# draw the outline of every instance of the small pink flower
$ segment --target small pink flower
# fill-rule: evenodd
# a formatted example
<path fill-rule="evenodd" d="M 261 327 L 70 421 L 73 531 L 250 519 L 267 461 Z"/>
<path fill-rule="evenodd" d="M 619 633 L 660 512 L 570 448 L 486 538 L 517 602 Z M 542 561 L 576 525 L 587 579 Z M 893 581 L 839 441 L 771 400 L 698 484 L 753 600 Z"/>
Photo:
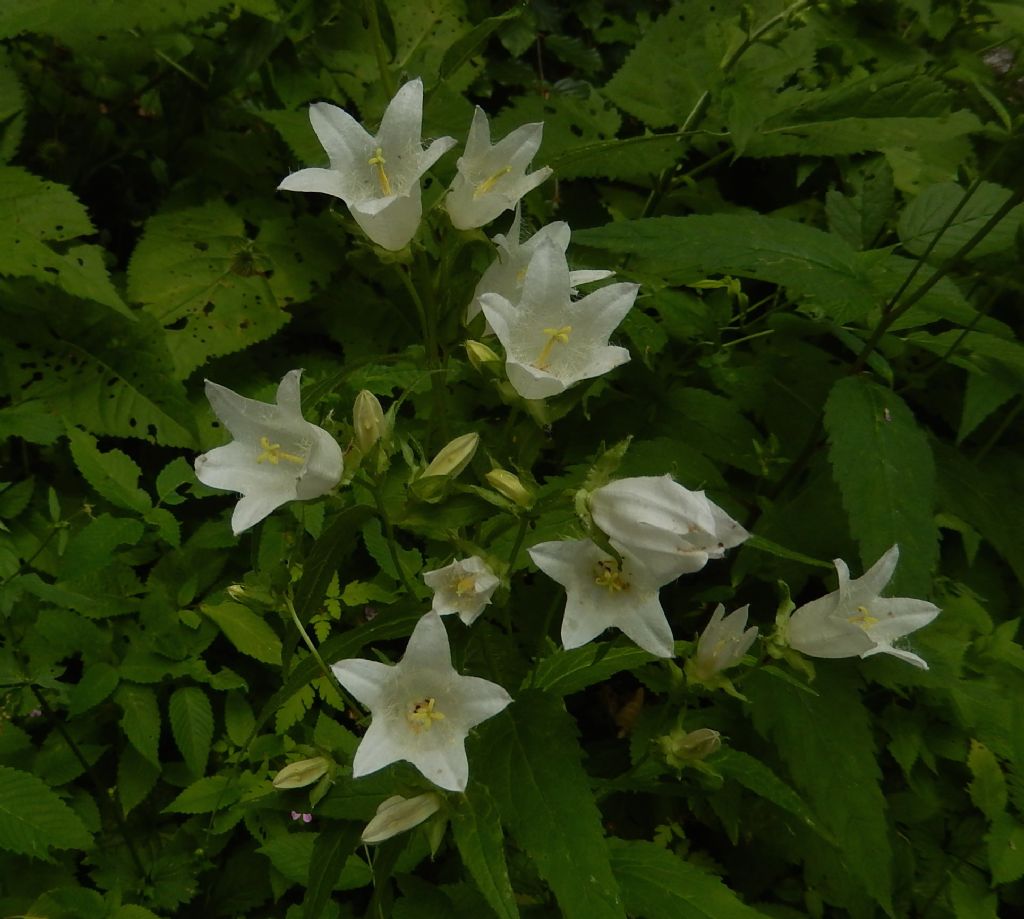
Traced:
<path fill-rule="evenodd" d="M 304 813 L 295 811 L 291 811 L 290 815 L 292 820 L 295 821 L 301 820 L 302 822 L 307 824 L 311 822 L 313 818 L 311 813 Z"/>
<path fill-rule="evenodd" d="M 27 717 L 30 718 L 37 718 L 42 717 L 43 713 L 41 709 L 36 708 L 28 712 Z"/>

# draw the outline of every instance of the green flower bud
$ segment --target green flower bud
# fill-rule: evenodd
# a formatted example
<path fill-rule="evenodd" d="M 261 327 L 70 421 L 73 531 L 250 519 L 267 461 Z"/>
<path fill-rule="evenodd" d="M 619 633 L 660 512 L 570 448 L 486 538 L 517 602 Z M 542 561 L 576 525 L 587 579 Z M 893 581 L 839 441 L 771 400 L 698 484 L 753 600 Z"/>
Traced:
<path fill-rule="evenodd" d="M 479 443 L 479 435 L 472 432 L 456 438 L 447 444 L 430 463 L 424 472 L 422 478 L 433 476 L 448 476 L 453 478 L 459 475 L 469 463 L 474 455 Z"/>
<path fill-rule="evenodd" d="M 524 485 L 518 476 L 507 470 L 497 467 L 486 474 L 485 478 L 494 490 L 523 508 L 528 508 L 532 505 L 534 498 L 532 494 Z"/>
<path fill-rule="evenodd" d="M 657 740 L 668 765 L 678 768 L 699 762 L 717 751 L 721 746 L 720 733 L 710 728 L 702 728 L 689 732 L 677 729 Z"/>
<path fill-rule="evenodd" d="M 486 345 L 476 340 L 466 340 L 465 345 L 468 358 L 471 364 L 477 371 L 485 374 L 498 375 L 502 360 L 499 355 Z"/>
<path fill-rule="evenodd" d="M 365 454 L 383 437 L 387 435 L 387 425 L 385 421 L 383 410 L 377 398 L 370 392 L 364 389 L 358 393 L 354 403 L 353 412 L 353 424 L 355 440 L 361 452 Z"/>
<path fill-rule="evenodd" d="M 283 768 L 275 777 L 272 782 L 273 786 L 280 790 L 299 788 L 307 786 L 315 782 L 328 772 L 330 761 L 321 755 L 313 758 L 300 760 L 292 763 Z"/>

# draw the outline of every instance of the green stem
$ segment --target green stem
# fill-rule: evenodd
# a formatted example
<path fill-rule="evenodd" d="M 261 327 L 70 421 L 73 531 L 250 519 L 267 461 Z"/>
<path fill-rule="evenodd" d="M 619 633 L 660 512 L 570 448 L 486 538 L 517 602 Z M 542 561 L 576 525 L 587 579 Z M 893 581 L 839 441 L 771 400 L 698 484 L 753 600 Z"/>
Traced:
<path fill-rule="evenodd" d="M 412 597 L 416 597 L 416 593 L 408 581 L 398 555 L 394 529 L 384 503 L 383 496 L 375 482 L 360 474 L 355 480 L 368 489 L 374 500 L 378 515 L 384 528 L 390 556 L 400 582 L 407 593 Z"/>
<path fill-rule="evenodd" d="M 324 661 L 298 616 L 290 596 L 286 596 L 284 600 L 289 613 L 307 648 L 318 664 L 326 680 L 338 693 L 348 707 L 356 708 L 356 704 L 342 686 Z"/>
<path fill-rule="evenodd" d="M 514 570 L 516 561 L 528 531 L 530 520 L 529 515 L 523 514 L 520 518 L 518 528 L 512 550 L 511 550 L 508 564 L 509 574 Z"/>
<path fill-rule="evenodd" d="M 394 97 L 396 90 L 395 82 L 389 67 L 381 29 L 376 0 L 364 0 L 364 8 L 374 46 L 380 77 L 387 95 L 389 99 Z"/>

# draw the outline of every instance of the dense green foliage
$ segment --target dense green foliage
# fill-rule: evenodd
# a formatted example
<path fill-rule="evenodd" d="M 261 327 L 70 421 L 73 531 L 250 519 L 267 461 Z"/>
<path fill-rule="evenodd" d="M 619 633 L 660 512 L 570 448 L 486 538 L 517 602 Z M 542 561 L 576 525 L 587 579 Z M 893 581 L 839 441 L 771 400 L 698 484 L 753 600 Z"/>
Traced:
<path fill-rule="evenodd" d="M 1024 653 L 1017 639 L 1024 567 L 1019 511 L 1024 487 L 1022 296 L 1024 6 L 1014 0 L 675 0 L 494 3 L 487 0 L 5 0 L 0 6 L 0 323 L 0 915 L 127 919 L 180 916 L 463 916 L 684 919 L 825 916 L 991 919 L 1024 907 Z M 454 231 L 439 203 L 459 152 L 441 158 L 424 183 L 425 222 L 412 248 L 390 254 L 370 244 L 339 200 L 274 191 L 286 174 L 325 162 L 308 120 L 308 104 L 328 99 L 374 127 L 397 87 L 414 76 L 425 82 L 424 136 L 465 138 L 475 103 L 490 113 L 494 138 L 528 121 L 546 125 L 537 163 L 555 175 L 523 200 L 524 225 L 569 221 L 573 268 L 611 269 L 642 289 L 614 338 L 632 362 L 540 403 L 511 390 L 500 363 L 470 362 L 464 312 L 510 213 L 482 230 Z M 448 619 L 456 669 L 501 683 L 515 701 L 469 736 L 470 783 L 424 825 L 370 848 L 358 836 L 384 799 L 434 790 L 405 762 L 353 779 L 350 764 L 368 717 L 320 668 L 299 630 L 306 627 L 322 659 L 398 659 L 431 598 L 421 573 L 478 554 L 503 578 L 493 603 L 471 627 Z M 740 548 L 661 591 L 679 657 L 660 661 L 615 632 L 568 652 L 557 642 L 564 591 L 531 564 L 528 547 L 585 533 L 578 493 L 619 477 L 666 475 L 708 494 L 754 535 Z M 290 503 L 236 539 L 229 524 L 233 499 L 195 480 L 193 458 L 227 440 L 202 391 L 204 377 L 266 402 L 287 370 L 303 367 L 303 411 L 347 450 L 342 485 L 322 500 Z M 809 661 L 770 639 L 776 616 L 834 589 L 833 557 L 859 575 L 895 542 L 902 552 L 889 594 L 933 600 L 944 612 L 906 642 L 930 664 L 924 671 L 888 656 Z M 688 682 L 685 664 L 716 603 L 749 606 L 762 637 L 725 685 Z M 394 434 L 364 455 L 353 442 L 352 403 L 364 388 L 381 398 Z M 482 441 L 458 476 L 421 476 L 449 440 L 474 430 Z M 722 732 L 722 749 L 681 763 L 664 752 L 674 735 L 703 728 Z M 287 764 L 319 756 L 327 767 L 311 784 L 278 790 L 271 781 Z M 514 471 L 534 498 L 524 509 L 484 478 L 493 467 Z"/>

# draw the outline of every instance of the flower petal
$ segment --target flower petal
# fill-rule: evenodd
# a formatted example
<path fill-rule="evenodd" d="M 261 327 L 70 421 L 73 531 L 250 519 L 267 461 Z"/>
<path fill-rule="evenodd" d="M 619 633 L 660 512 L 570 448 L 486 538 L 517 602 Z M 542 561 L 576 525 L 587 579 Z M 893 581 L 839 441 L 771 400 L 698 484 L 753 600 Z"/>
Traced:
<path fill-rule="evenodd" d="M 405 83 L 396 93 L 385 110 L 376 138 L 376 145 L 392 156 L 413 147 L 419 148 L 421 142 L 423 91 L 423 82 L 417 78 Z"/>
<path fill-rule="evenodd" d="M 348 112 L 332 104 L 321 102 L 310 105 L 309 114 L 310 122 L 318 139 L 328 154 L 332 170 L 342 175 L 362 169 L 374 146 L 373 138 Z"/>
<path fill-rule="evenodd" d="M 350 210 L 355 220 L 372 241 L 383 248 L 393 251 L 401 250 L 409 243 L 417 231 L 422 214 L 420 187 L 416 182 L 407 195 L 376 199 L 350 204 Z"/>
<path fill-rule="evenodd" d="M 407 731 L 395 730 L 395 726 L 387 718 L 375 716 L 361 740 L 353 758 L 353 777 L 357 778 L 377 771 L 392 763 L 402 760 L 411 760 L 411 749 L 405 738 L 412 735 Z"/>
<path fill-rule="evenodd" d="M 363 659 L 354 658 L 337 662 L 331 665 L 331 669 L 340 684 L 357 699 L 372 710 L 378 706 L 396 683 L 395 666 Z"/>
<path fill-rule="evenodd" d="M 316 168 L 305 168 L 289 175 L 277 186 L 278 190 L 290 191 L 323 193 L 347 201 L 350 196 L 348 186 L 340 173 L 332 169 Z"/>
<path fill-rule="evenodd" d="M 399 665 L 404 675 L 418 670 L 447 672 L 452 671 L 449 639 L 441 617 L 435 612 L 431 611 L 419 619 L 410 638 L 404 655 Z"/>
<path fill-rule="evenodd" d="M 294 483 L 291 488 L 277 491 L 260 491 L 245 495 L 238 501 L 233 512 L 231 523 L 233 532 L 236 536 L 262 520 L 281 505 L 295 499 Z"/>

